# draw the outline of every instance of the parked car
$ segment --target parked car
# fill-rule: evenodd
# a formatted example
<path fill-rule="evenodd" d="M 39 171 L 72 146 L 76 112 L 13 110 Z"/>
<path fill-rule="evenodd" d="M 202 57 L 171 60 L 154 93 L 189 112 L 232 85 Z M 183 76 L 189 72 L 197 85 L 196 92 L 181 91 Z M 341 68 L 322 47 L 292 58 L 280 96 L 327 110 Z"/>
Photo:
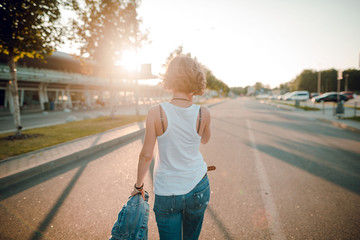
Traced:
<path fill-rule="evenodd" d="M 352 91 L 342 91 L 344 92 L 340 92 L 340 94 L 345 95 L 347 98 L 349 100 L 354 98 L 353 93 Z"/>
<path fill-rule="evenodd" d="M 307 101 L 309 98 L 309 92 L 307 91 L 295 91 L 290 94 L 286 96 L 285 96 L 283 100 L 292 101 L 296 100 L 303 101 Z"/>
<path fill-rule="evenodd" d="M 258 94 L 260 95 L 256 95 L 256 99 L 268 99 L 269 95 L 267 94 Z"/>
<path fill-rule="evenodd" d="M 316 97 L 315 97 L 311 99 L 313 102 L 337 102 L 338 98 L 338 94 L 335 92 L 328 92 Z M 342 101 L 346 101 L 348 100 L 347 96 L 340 94 L 339 96 L 339 100 Z"/>
<path fill-rule="evenodd" d="M 320 92 L 320 94 L 316 92 L 314 92 L 310 94 L 310 98 L 313 98 L 318 96 L 322 94 Z"/>
<path fill-rule="evenodd" d="M 271 100 L 276 100 L 278 96 L 276 95 L 269 95 L 268 99 Z"/>
<path fill-rule="evenodd" d="M 276 98 L 279 100 L 284 100 L 284 99 L 287 95 L 291 94 L 291 92 L 287 92 L 287 93 L 280 95 Z"/>

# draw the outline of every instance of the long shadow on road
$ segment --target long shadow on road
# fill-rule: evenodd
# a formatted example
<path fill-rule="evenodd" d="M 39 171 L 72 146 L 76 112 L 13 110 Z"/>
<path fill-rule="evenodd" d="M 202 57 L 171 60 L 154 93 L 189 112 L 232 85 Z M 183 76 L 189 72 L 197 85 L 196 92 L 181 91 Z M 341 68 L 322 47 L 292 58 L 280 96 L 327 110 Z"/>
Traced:
<path fill-rule="evenodd" d="M 43 234 L 50 224 L 63 203 L 68 196 L 74 186 L 85 169 L 87 165 L 87 163 L 86 163 L 80 167 L 68 185 L 58 199 L 50 211 L 37 229 L 29 239 L 32 240 L 36 240 L 41 239 L 45 236 Z"/>
<path fill-rule="evenodd" d="M 76 168 L 85 168 L 87 164 L 98 159 L 99 158 L 108 154 L 128 144 L 136 141 L 143 137 L 141 136 L 132 139 L 128 141 L 113 147 L 105 149 L 94 154 L 90 156 L 75 160 L 71 163 L 55 169 L 33 177 L 16 184 L 10 186 L 4 189 L 0 189 L 0 201 L 8 198 L 16 194 L 26 190 L 44 182 Z M 79 170 L 80 176 L 83 171 Z"/>
<path fill-rule="evenodd" d="M 270 145 L 258 144 L 257 147 L 258 150 L 267 154 L 277 159 L 297 167 L 312 174 L 322 178 L 337 185 L 349 190 L 357 194 L 360 194 L 360 176 L 357 174 L 352 174 L 347 171 L 350 171 L 342 166 L 335 168 L 329 165 L 316 161 L 311 160 L 307 158 L 281 149 Z M 359 169 L 359 165 L 360 163 L 356 163 L 356 168 Z M 285 147 L 288 144 L 284 142 Z M 251 147 L 251 143 L 247 144 Z M 328 148 L 329 152 L 332 148 Z"/>
<path fill-rule="evenodd" d="M 301 142 L 301 143 L 291 140 L 287 139 L 286 141 L 278 141 L 279 144 L 284 146 L 288 149 L 296 149 L 297 152 L 302 153 L 306 153 L 312 156 L 313 161 L 318 161 L 323 162 L 330 167 L 338 169 L 340 171 L 348 173 L 348 174 L 360 177 L 360 154 L 357 152 L 347 150 L 339 148 L 334 148 L 334 146 L 327 146 L 319 143 L 311 142 Z"/>
<path fill-rule="evenodd" d="M 88 163 L 92 162 L 105 155 L 141 138 L 141 136 L 135 138 L 120 145 L 115 146 L 111 148 L 106 149 L 88 157 L 77 160 L 70 164 L 64 166 L 60 168 L 47 172 L 39 176 L 36 176 L 20 183 L 11 186 L 5 189 L 1 190 L 0 195 L 0 201 L 8 198 L 18 193 L 51 179 L 76 168 L 79 168 L 67 186 L 64 190 L 40 225 L 30 238 L 32 240 L 41 239 L 45 237 L 43 233 L 48 227 L 75 185 L 78 180 L 84 171 Z"/>
<path fill-rule="evenodd" d="M 287 121 L 274 121 L 258 119 L 252 119 L 255 121 L 270 125 L 276 126 L 282 128 L 288 129 L 292 131 L 304 132 L 305 133 L 328 136 L 333 137 L 340 138 L 340 136 L 344 136 L 343 138 L 350 140 L 360 141 L 360 134 L 354 134 L 353 132 L 335 127 L 326 123 L 322 123 L 317 121 L 311 121 L 304 118 L 300 119 L 291 119 L 290 118 L 291 122 Z M 288 117 L 285 118 L 289 119 Z"/>
<path fill-rule="evenodd" d="M 292 140 L 283 136 L 279 136 L 276 132 L 265 132 L 258 129 L 251 129 L 255 132 L 272 138 L 272 142 L 275 142 L 284 147 L 282 149 L 275 146 L 263 144 L 258 144 L 257 149 L 275 158 L 304 170 L 312 174 L 338 185 L 355 193 L 360 195 L 360 160 L 360 153 L 353 151 L 339 148 L 337 149 L 332 146 L 327 146 L 323 144 L 314 142 L 300 142 Z M 314 135 L 321 134 L 319 135 L 330 136 L 341 141 L 341 139 L 351 140 L 356 142 L 360 142 L 360 136 L 353 132 L 326 125 L 315 121 L 311 121 L 301 117 L 294 122 L 274 121 L 268 121 L 260 119 L 253 119 L 251 120 L 266 124 L 288 129 L 292 131 L 296 131 Z M 216 129 L 251 147 L 247 136 L 242 136 L 238 135 L 234 132 L 226 132 L 223 128 L 213 127 L 215 131 Z M 229 124 L 239 128 L 245 128 L 247 127 L 237 122 L 232 122 L 225 119 L 213 119 L 221 121 L 224 124 Z M 292 152 L 295 148 L 298 154 Z M 311 158 L 306 157 L 306 155 L 311 155 Z M 286 115 L 282 117 L 288 117 Z"/>

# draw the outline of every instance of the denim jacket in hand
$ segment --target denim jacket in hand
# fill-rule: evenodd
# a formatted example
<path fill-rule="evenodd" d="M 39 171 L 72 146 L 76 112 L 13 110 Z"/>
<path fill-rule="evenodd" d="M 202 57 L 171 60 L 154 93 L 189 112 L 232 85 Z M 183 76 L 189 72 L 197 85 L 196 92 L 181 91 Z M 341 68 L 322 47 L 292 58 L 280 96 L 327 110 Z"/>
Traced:
<path fill-rule="evenodd" d="M 145 202 L 143 199 L 141 194 L 134 195 L 133 197 L 129 197 L 128 201 L 122 208 L 118 215 L 118 218 L 114 224 L 111 232 L 111 236 L 109 240 L 148 240 L 148 225 L 149 207 L 148 200 L 149 196 L 147 192 L 145 192 Z"/>

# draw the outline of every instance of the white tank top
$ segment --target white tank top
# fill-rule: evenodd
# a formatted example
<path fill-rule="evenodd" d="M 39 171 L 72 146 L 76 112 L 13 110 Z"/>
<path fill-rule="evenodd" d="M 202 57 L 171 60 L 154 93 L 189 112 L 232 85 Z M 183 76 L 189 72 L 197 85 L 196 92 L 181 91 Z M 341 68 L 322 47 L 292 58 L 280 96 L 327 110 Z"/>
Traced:
<path fill-rule="evenodd" d="M 207 166 L 203 159 L 203 157 L 199 150 L 201 138 L 198 134 L 196 129 L 197 121 L 197 117 L 199 113 L 200 106 L 194 104 L 187 108 L 178 107 L 168 102 L 160 104 L 165 113 L 168 124 L 166 131 L 162 135 L 157 137 L 158 143 L 158 156 L 155 161 L 154 172 L 154 194 L 165 196 L 176 195 L 182 195 L 191 191 L 205 175 L 207 171 Z"/>

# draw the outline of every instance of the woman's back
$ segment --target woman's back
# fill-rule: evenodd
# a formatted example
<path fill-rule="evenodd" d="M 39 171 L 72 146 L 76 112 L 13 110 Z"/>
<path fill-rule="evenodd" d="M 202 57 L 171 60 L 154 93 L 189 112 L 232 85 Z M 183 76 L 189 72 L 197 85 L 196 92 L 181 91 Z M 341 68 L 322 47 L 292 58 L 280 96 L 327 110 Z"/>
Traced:
<path fill-rule="evenodd" d="M 200 106 L 194 104 L 187 108 L 179 107 L 167 102 L 160 105 L 163 110 L 167 121 L 167 126 L 165 131 L 162 135 L 157 137 L 158 141 L 159 155 L 156 160 L 154 172 L 154 190 L 157 195 L 175 195 L 184 194 L 190 191 L 201 179 L 206 173 L 207 167 L 199 150 L 201 138 L 198 133 L 197 129 Z"/>

